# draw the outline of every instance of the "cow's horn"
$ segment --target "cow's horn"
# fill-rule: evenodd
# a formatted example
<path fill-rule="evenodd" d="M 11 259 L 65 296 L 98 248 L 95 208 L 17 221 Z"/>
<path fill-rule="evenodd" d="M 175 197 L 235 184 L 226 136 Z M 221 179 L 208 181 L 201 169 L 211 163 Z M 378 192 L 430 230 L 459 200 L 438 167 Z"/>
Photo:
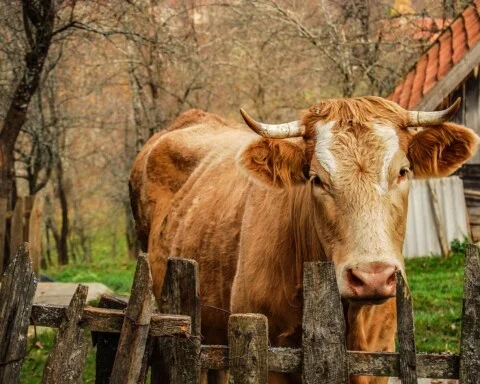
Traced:
<path fill-rule="evenodd" d="M 275 125 L 266 124 L 262 123 L 256 121 L 248 115 L 246 111 L 240 108 L 240 112 L 247 125 L 255 132 L 260 135 L 267 138 L 273 138 L 278 139 L 296 137 L 300 137 L 304 135 L 305 131 L 304 127 L 300 123 L 300 121 L 293 121 L 286 123 Z"/>
<path fill-rule="evenodd" d="M 445 122 L 451 119 L 459 109 L 461 102 L 460 96 L 449 108 L 444 110 L 431 112 L 417 111 L 408 111 L 408 125 L 413 127 L 418 126 L 422 126 L 437 125 Z"/>

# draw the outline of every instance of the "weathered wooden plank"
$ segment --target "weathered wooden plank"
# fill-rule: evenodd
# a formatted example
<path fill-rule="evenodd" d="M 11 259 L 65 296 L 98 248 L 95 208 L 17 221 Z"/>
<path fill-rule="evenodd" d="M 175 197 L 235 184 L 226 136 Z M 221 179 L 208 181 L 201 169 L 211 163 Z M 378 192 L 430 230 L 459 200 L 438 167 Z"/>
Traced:
<path fill-rule="evenodd" d="M 152 355 L 152 383 L 169 383 L 173 384 L 190 383 L 200 383 L 201 373 L 200 350 L 201 346 L 200 331 L 200 291 L 198 273 L 198 264 L 192 260 L 171 257 L 168 261 L 167 272 L 161 296 L 157 303 L 161 313 L 180 314 L 190 316 L 192 321 L 191 334 L 187 339 L 169 338 L 158 338 L 155 343 Z"/>
<path fill-rule="evenodd" d="M 121 332 L 118 346 L 110 381 L 111 384 L 130 383 L 132 384 L 141 381 L 140 375 L 142 370 L 142 362 L 145 351 L 153 308 L 152 279 L 147 254 L 141 254 L 138 258 L 131 294 L 126 311 Z"/>
<path fill-rule="evenodd" d="M 30 256 L 33 262 L 32 253 L 32 247 L 30 243 L 29 234 L 29 223 L 32 212 L 35 196 L 33 195 L 28 195 L 23 198 L 24 200 L 24 210 L 23 214 L 24 218 L 23 237 L 24 241 L 29 243 L 30 245 Z"/>
<path fill-rule="evenodd" d="M 88 344 L 83 330 L 79 325 L 83 315 L 83 311 L 86 304 L 88 290 L 88 286 L 80 284 L 73 296 L 69 306 L 66 311 L 65 316 L 56 334 L 53 348 L 48 357 L 43 372 L 42 383 L 46 384 L 83 383 L 82 376 L 85 365 L 88 348 Z"/>
<path fill-rule="evenodd" d="M 379 353 L 348 351 L 348 357 L 350 374 L 355 375 L 386 376 L 396 377 L 400 376 L 399 353 Z M 417 375 L 421 378 L 429 378 L 436 379 L 440 378 L 449 379 L 458 379 L 459 365 L 459 355 L 447 354 L 427 354 L 421 353 L 416 355 L 417 369 Z"/>
<path fill-rule="evenodd" d="M 92 331 L 120 333 L 125 313 L 121 310 L 108 309 L 86 306 L 84 310 L 84 315 L 82 320 L 81 327 Z M 191 319 L 187 316 L 175 315 L 153 314 L 151 318 L 151 324 L 149 332 L 149 336 L 169 336 L 184 337 L 190 334 Z M 34 304 L 32 308 L 32 324 L 54 328 L 58 328 L 65 313 L 66 307 L 59 305 Z"/>
<path fill-rule="evenodd" d="M 430 199 L 437 235 L 441 249 L 442 257 L 448 257 L 450 253 L 449 245 L 447 240 L 446 233 L 443 216 L 440 208 L 440 204 L 437 192 L 434 184 L 432 180 L 428 180 L 427 183 Z"/>
<path fill-rule="evenodd" d="M 266 384 L 268 381 L 268 321 L 265 315 L 258 314 L 235 314 L 230 316 L 228 326 L 229 357 L 230 365 L 230 373 L 233 383 L 251 383 Z"/>
<path fill-rule="evenodd" d="M 42 199 L 38 198 L 34 198 L 34 196 L 30 196 L 29 203 L 27 204 L 32 204 L 32 207 L 28 217 L 27 226 L 28 233 L 26 237 L 30 246 L 30 253 L 33 265 L 33 269 L 36 276 L 39 276 L 41 256 L 41 247 L 42 235 L 41 231 L 42 221 Z"/>
<path fill-rule="evenodd" d="M 109 384 L 119 340 L 119 333 L 103 332 L 92 332 L 92 337 L 94 346 L 96 345 L 97 350 L 96 355 L 96 384 Z M 121 299 L 108 295 L 102 295 L 99 304 L 99 308 L 115 309 L 122 310 L 127 307 L 127 303 L 126 299 Z"/>
<path fill-rule="evenodd" d="M 399 353 L 377 352 L 371 352 L 347 351 L 349 371 L 351 375 L 380 376 L 386 376 L 397 377 L 400 375 L 399 364 Z M 448 379 L 459 379 L 459 365 L 460 358 L 458 354 L 431 354 L 421 353 L 416 355 L 418 377 L 437 379 L 441 378 Z M 300 373 L 302 370 L 302 350 L 289 348 L 269 348 L 268 353 L 268 371 L 290 373 Z M 225 346 L 203 345 L 201 355 L 202 369 L 225 370 L 229 369 L 229 349 Z"/>
<path fill-rule="evenodd" d="M 19 382 L 20 369 L 26 352 L 27 334 L 32 303 L 37 283 L 33 272 L 29 254 L 28 243 L 19 248 L 16 256 L 9 265 L 3 278 L 0 292 L 0 383 L 10 383 L 14 384 Z"/>
<path fill-rule="evenodd" d="M 10 233 L 10 256 L 9 260 L 13 259 L 21 245 L 23 244 L 24 240 L 24 231 L 23 227 L 24 217 L 23 213 L 24 211 L 24 207 L 23 198 L 19 197 L 18 196 L 15 206 L 11 220 Z"/>
<path fill-rule="evenodd" d="M 469 384 L 478 383 L 480 370 L 480 268 L 478 247 L 468 244 L 466 251 L 464 286 L 464 293 L 462 323 L 461 343 L 460 350 L 460 382 L 463 384 Z"/>
<path fill-rule="evenodd" d="M 201 361 L 202 369 L 215 370 L 228 370 L 229 366 L 229 347 L 222 345 L 201 345 Z"/>
<path fill-rule="evenodd" d="M 303 293 L 304 298 L 303 319 L 303 335 L 302 339 L 303 353 L 303 379 L 305 383 L 316 383 L 347 384 L 349 380 L 346 347 L 346 328 L 341 300 L 336 281 L 335 270 L 333 262 L 309 262 L 304 264 Z"/>
<path fill-rule="evenodd" d="M 8 199 L 4 198 L 0 198 L 0 283 L 3 275 L 5 262 L 7 257 L 4 253 L 5 251 L 6 228 L 6 215 L 7 209 Z"/>
<path fill-rule="evenodd" d="M 416 355 L 417 367 L 417 373 L 418 377 L 425 378 L 440 379 L 438 378 L 449 379 L 458 379 L 459 375 L 460 359 L 458 354 L 429 354 L 421 353 Z"/>
<path fill-rule="evenodd" d="M 347 351 L 349 371 L 351 375 L 372 375 L 397 377 L 400 375 L 399 364 L 399 353 L 377 352 L 371 352 Z M 458 379 L 459 375 L 459 365 L 460 358 L 458 354 L 431 354 L 421 353 L 416 355 L 418 377 L 437 379 L 441 378 L 448 379 Z M 302 370 L 302 350 L 290 348 L 269 348 L 268 353 L 268 363 L 269 371 L 289 373 L 300 373 Z M 202 369 L 227 370 L 229 367 L 228 357 L 229 353 L 228 347 L 225 346 L 203 345 L 201 354 Z"/>
<path fill-rule="evenodd" d="M 291 373 L 301 373 L 302 369 L 302 361 L 303 355 L 301 349 L 283 348 L 269 348 L 268 353 L 268 365 L 270 371 L 278 372 Z"/>
<path fill-rule="evenodd" d="M 412 298 L 408 287 L 404 280 L 401 271 L 397 271 L 396 276 L 397 298 L 396 296 L 397 316 L 397 330 L 399 346 L 399 367 L 402 384 L 417 384 L 417 372 L 416 353 L 414 335 L 413 310 Z"/>

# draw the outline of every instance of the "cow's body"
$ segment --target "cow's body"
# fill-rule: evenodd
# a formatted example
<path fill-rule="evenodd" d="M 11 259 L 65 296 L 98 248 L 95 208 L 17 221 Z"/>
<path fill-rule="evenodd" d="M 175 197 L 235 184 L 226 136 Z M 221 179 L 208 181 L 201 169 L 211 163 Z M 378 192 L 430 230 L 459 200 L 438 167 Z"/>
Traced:
<path fill-rule="evenodd" d="M 302 291 L 302 262 L 330 258 L 317 235 L 315 225 L 310 218 L 315 210 L 310 197 L 313 188 L 307 183 L 285 188 L 275 188 L 256 180 L 237 164 L 246 147 L 258 140 L 258 136 L 246 127 L 225 122 L 216 116 L 193 110 L 185 113 L 167 130 L 151 138 L 135 162 L 130 181 L 132 202 L 139 238 L 144 249 L 148 249 L 156 296 L 160 292 L 165 272 L 167 257 L 174 256 L 195 259 L 199 264 L 202 307 L 202 333 L 207 344 L 226 344 L 228 311 L 244 313 L 262 313 L 268 316 L 270 341 L 273 346 L 300 347 L 301 335 Z M 376 305 L 352 302 L 346 305 L 348 337 L 348 349 L 368 351 L 393 351 L 396 322 L 394 297 Z M 384 383 L 384 379 L 354 378 L 352 382 Z M 295 381 L 299 379 L 271 375 L 270 382 Z M 294 138 L 287 141 L 300 146 L 303 138 Z M 396 230 L 403 233 L 405 219 L 401 218 L 402 227 Z M 398 198 L 403 202 L 408 191 Z"/>

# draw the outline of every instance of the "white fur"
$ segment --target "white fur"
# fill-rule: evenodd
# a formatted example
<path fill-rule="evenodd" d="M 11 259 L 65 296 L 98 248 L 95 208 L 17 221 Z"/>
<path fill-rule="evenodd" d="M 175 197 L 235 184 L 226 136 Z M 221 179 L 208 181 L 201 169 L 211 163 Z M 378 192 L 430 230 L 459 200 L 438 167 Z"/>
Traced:
<path fill-rule="evenodd" d="M 332 178 L 336 168 L 335 161 L 334 157 L 330 149 L 333 137 L 332 129 L 336 122 L 332 121 L 327 123 L 320 123 L 320 122 L 316 124 L 317 138 L 315 150 L 316 156 L 320 163 L 330 175 L 331 179 Z"/>
<path fill-rule="evenodd" d="M 376 123 L 372 126 L 377 135 L 382 138 L 385 143 L 386 150 L 384 154 L 383 163 L 380 182 L 380 188 L 383 193 L 386 193 L 388 190 L 388 173 L 390 164 L 395 154 L 399 149 L 399 142 L 398 135 L 395 129 L 392 127 Z"/>

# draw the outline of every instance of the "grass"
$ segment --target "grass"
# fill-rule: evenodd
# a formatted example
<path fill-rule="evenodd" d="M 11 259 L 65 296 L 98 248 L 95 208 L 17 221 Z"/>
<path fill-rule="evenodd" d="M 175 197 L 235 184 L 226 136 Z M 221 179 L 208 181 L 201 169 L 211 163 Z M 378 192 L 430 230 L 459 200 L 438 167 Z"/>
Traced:
<path fill-rule="evenodd" d="M 52 329 L 46 329 L 37 335 L 37 339 L 32 349 L 26 349 L 31 351 L 24 360 L 22 367 L 20 379 L 20 384 L 37 384 L 41 383 L 43 373 L 43 369 L 47 358 L 53 346 L 55 333 Z M 83 376 L 83 383 L 95 383 L 95 349 L 90 344 Z M 31 348 L 31 345 L 34 340 L 33 338 L 29 338 L 29 344 L 28 348 Z M 86 335 L 87 341 L 91 339 L 90 333 L 88 331 Z"/>
<path fill-rule="evenodd" d="M 119 259 L 106 259 L 96 262 L 62 266 L 57 266 L 42 272 L 57 281 L 62 282 L 101 282 L 118 294 L 125 294 L 130 292 L 135 266 L 135 260 L 129 260 L 125 258 Z"/>
<path fill-rule="evenodd" d="M 459 352 L 459 347 L 463 293 L 464 254 L 456 253 L 446 259 L 438 257 L 425 257 L 406 260 L 406 269 L 410 288 L 413 298 L 415 322 L 415 335 L 418 352 L 450 352 L 455 353 Z"/>
<path fill-rule="evenodd" d="M 414 302 L 416 337 L 417 350 L 421 352 L 447 352 L 458 353 L 461 325 L 461 318 L 463 287 L 463 277 L 464 255 L 460 253 L 456 253 L 446 260 L 439 257 L 425 257 L 406 260 L 407 275 Z M 124 294 L 130 291 L 135 265 L 135 261 L 123 256 L 113 257 L 109 249 L 97 253 L 97 258 L 91 263 L 85 263 L 63 266 L 56 266 L 42 272 L 58 281 L 89 282 L 101 282 L 105 284 L 118 294 Z M 35 345 L 24 361 L 22 369 L 21 383 L 32 384 L 40 383 L 44 365 L 49 352 L 52 348 L 55 333 L 52 329 L 39 335 Z M 90 346 L 84 377 L 84 383 L 93 383 L 95 379 L 95 348 Z M 29 345 L 33 343 L 33 338 L 29 338 Z M 89 333 L 86 337 L 91 338 Z"/>
<path fill-rule="evenodd" d="M 135 268 L 135 260 L 129 259 L 127 255 L 127 249 L 125 236 L 119 236 L 115 233 L 104 231 L 96 234 L 92 241 L 92 260 L 89 262 L 72 263 L 63 266 L 57 265 L 49 266 L 48 270 L 42 270 L 41 273 L 59 282 L 100 282 L 106 285 L 117 294 L 125 294 L 130 292 L 133 275 Z"/>

